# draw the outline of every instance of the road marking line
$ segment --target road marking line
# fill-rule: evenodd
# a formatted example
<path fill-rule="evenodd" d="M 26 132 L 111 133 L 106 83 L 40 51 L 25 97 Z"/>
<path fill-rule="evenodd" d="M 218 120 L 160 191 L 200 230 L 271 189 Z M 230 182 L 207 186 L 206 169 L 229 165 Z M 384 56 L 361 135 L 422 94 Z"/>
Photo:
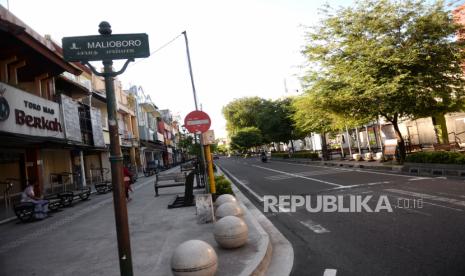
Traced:
<path fill-rule="evenodd" d="M 323 183 L 329 185 L 340 187 L 343 186 L 338 184 L 326 181 L 308 177 L 303 176 L 296 174 L 286 172 L 264 167 L 256 165 L 252 165 L 252 166 L 267 170 L 276 172 L 281 173 L 287 175 L 293 176 L 297 178 L 301 178 L 318 182 Z"/>
<path fill-rule="evenodd" d="M 335 171 L 325 170 L 322 170 L 318 171 L 307 171 L 295 173 L 296 175 L 303 176 L 316 176 L 332 174 L 340 173 L 344 173 L 344 171 Z M 277 175 L 273 175 L 265 177 L 266 179 L 273 180 L 281 180 L 295 178 L 294 176 L 279 174 Z"/>
<path fill-rule="evenodd" d="M 463 207 L 465 207 L 465 201 L 455 200 L 457 199 L 452 199 L 444 197 L 436 196 L 428 194 L 420 193 L 395 189 L 385 189 L 385 191 L 412 196 L 415 197 L 419 197 L 425 199 L 433 200 L 437 201 L 444 202 Z"/>
<path fill-rule="evenodd" d="M 335 269 L 325 269 L 323 276 L 336 276 L 337 270 Z"/>
<path fill-rule="evenodd" d="M 389 181 L 382 181 L 380 182 L 374 182 L 362 184 L 359 184 L 344 186 L 331 189 L 328 190 L 350 189 L 348 188 L 360 187 L 370 186 L 386 184 L 392 183 Z"/>
<path fill-rule="evenodd" d="M 449 209 L 461 212 L 463 212 L 463 210 L 459 209 L 446 206 L 438 204 L 436 204 L 428 202 L 424 202 L 422 203 L 427 204 L 435 206 Z"/>
<path fill-rule="evenodd" d="M 250 192 L 258 201 L 263 202 L 263 197 L 262 197 L 257 194 L 244 183 L 237 178 L 230 172 L 226 169 L 224 168 L 219 169 L 224 171 L 239 184 L 244 188 Z"/>
<path fill-rule="evenodd" d="M 364 170 L 358 169 L 340 168 L 336 167 L 322 166 L 314 165 L 302 164 L 286 162 L 281 162 L 283 163 L 295 165 L 305 166 L 309 167 L 326 168 L 330 168 L 335 170 L 354 171 L 364 173 L 368 173 L 384 175 L 396 176 L 403 177 L 411 178 L 414 176 L 406 175 L 391 173 L 387 173 L 379 172 L 368 169 L 362 169 Z M 423 179 L 431 179 L 435 177 L 433 177 L 423 177 Z M 419 177 L 414 177 L 417 178 Z"/>
<path fill-rule="evenodd" d="M 416 209 L 403 208 L 399 208 L 397 209 L 403 210 L 409 213 L 415 213 L 427 216 L 433 216 L 429 213 L 428 213 L 416 210 Z"/>
<path fill-rule="evenodd" d="M 409 179 L 409 181 L 415 181 L 427 179 L 428 178 L 421 177 L 417 177 L 415 178 Z"/>
<path fill-rule="evenodd" d="M 330 231 L 325 228 L 321 225 L 316 223 L 311 220 L 306 220 L 308 221 L 299 221 L 300 223 L 308 228 L 313 231 L 313 232 L 318 234 L 329 233 Z"/>

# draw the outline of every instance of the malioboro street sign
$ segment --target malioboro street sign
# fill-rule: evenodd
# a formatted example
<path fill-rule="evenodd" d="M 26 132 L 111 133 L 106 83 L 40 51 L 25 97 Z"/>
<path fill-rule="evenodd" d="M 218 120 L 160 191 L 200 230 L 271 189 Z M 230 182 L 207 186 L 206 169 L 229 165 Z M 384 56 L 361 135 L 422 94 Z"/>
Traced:
<path fill-rule="evenodd" d="M 144 33 L 137 33 L 135 34 L 124 34 L 108 35 L 104 36 L 100 35 L 92 36 L 65 37 L 62 39 L 63 53 L 65 60 L 70 61 L 82 61 L 105 60 L 140 58 L 148 57 L 150 55 L 149 46 L 148 35 Z"/>
<path fill-rule="evenodd" d="M 124 72 L 129 63 L 136 58 L 148 57 L 150 54 L 147 34 L 126 34 L 112 35 L 111 25 L 108 22 L 104 21 L 99 24 L 99 32 L 101 35 L 94 36 L 66 37 L 62 39 L 63 56 L 66 61 L 79 61 L 89 67 L 95 75 L 104 77 L 106 90 L 107 100 L 108 121 L 110 136 L 110 157 L 114 207 L 120 269 L 121 276 L 132 276 L 133 273 L 126 202 L 123 189 L 123 159 L 121 152 L 119 137 L 116 107 L 116 99 L 114 91 L 114 77 Z M 116 72 L 113 71 L 112 63 L 114 59 L 127 59 L 122 69 Z M 88 62 L 93 60 L 103 60 L 104 72 L 99 72 Z"/>

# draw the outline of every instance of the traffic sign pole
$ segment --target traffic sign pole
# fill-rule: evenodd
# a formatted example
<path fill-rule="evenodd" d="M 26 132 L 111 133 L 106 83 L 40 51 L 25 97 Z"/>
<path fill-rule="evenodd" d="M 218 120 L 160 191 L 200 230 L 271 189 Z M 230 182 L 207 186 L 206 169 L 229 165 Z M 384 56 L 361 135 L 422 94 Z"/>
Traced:
<path fill-rule="evenodd" d="M 207 161 L 208 173 L 210 186 L 210 190 L 209 192 L 213 194 L 216 194 L 216 189 L 214 176 L 213 167 L 213 163 L 209 144 L 208 144 L 204 146 L 205 148 L 205 153 Z"/>
<path fill-rule="evenodd" d="M 190 55 L 188 40 L 186 30 L 181 33 L 183 34 L 185 39 L 186 51 L 188 62 L 190 76 L 194 99 L 195 106 L 195 110 L 198 111 L 198 107 L 196 91 L 194 81 L 191 62 Z M 202 173 L 204 176 L 204 183 L 207 191 L 208 193 L 208 188 L 205 182 L 205 175 L 206 175 L 205 171 L 206 167 L 205 156 L 203 149 L 203 139 L 201 134 L 199 138 L 200 139 L 200 143 L 201 161 Z M 194 135 L 196 135 L 195 133 L 194 131 Z"/>

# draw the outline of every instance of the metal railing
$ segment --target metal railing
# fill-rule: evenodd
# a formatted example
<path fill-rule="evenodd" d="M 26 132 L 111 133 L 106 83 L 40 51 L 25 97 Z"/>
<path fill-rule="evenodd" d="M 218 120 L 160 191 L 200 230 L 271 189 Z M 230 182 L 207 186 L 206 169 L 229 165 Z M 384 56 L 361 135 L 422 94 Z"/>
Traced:
<path fill-rule="evenodd" d="M 0 184 L 2 188 L 3 193 L 3 197 L 5 205 L 5 209 L 9 209 L 9 208 L 11 205 L 11 195 L 10 193 L 13 186 L 13 182 L 8 179 L 5 181 L 1 181 Z"/>

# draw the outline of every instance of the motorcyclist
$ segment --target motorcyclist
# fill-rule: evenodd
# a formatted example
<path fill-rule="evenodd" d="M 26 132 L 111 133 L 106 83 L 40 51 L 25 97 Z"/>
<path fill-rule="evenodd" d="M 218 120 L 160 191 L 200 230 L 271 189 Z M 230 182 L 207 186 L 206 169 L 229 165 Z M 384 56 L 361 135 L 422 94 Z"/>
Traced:
<path fill-rule="evenodd" d="M 262 162 L 267 162 L 267 156 L 265 152 L 266 151 L 262 151 L 260 155 L 261 157 Z"/>

